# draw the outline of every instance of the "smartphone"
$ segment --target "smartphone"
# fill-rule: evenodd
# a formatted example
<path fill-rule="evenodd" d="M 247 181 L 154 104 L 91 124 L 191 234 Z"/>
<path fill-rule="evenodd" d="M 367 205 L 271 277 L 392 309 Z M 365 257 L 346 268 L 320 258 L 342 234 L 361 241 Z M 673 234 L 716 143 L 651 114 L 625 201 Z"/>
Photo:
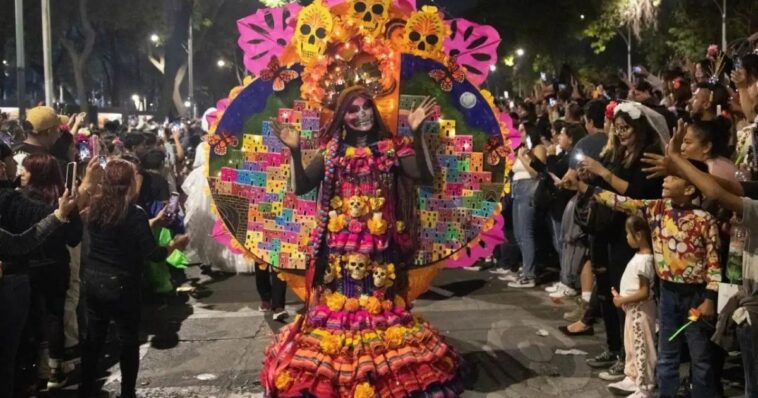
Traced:
<path fill-rule="evenodd" d="M 585 161 L 585 156 L 583 152 L 579 151 L 577 151 L 574 156 L 574 157 L 577 162 L 582 162 L 584 159 Z"/>
<path fill-rule="evenodd" d="M 555 98 L 550 98 L 549 100 L 549 104 L 552 108 L 553 107 L 555 106 L 557 102 Z"/>
<path fill-rule="evenodd" d="M 100 155 L 99 137 L 96 134 L 92 134 L 89 140 L 89 142 L 91 150 L 91 155 L 94 159 L 94 157 L 99 157 Z"/>
<path fill-rule="evenodd" d="M 79 145 L 78 156 L 79 154 L 79 160 L 84 161 L 86 161 L 92 158 L 92 154 L 89 146 L 87 142 L 81 142 Z"/>
<path fill-rule="evenodd" d="M 171 218 L 175 217 L 178 211 L 179 201 L 179 193 L 173 192 L 170 197 L 168 203 L 166 207 L 165 213 L 167 217 Z"/>
<path fill-rule="evenodd" d="M 642 68 L 639 66 L 634 66 L 633 69 L 633 73 L 638 75 L 642 73 Z"/>
<path fill-rule="evenodd" d="M 69 162 L 66 167 L 66 176 L 65 187 L 71 195 L 75 194 L 77 186 L 77 162 Z"/>
<path fill-rule="evenodd" d="M 527 136 L 526 139 L 526 146 L 528 150 L 532 150 L 533 146 L 533 144 L 531 139 L 532 138 Z"/>
<path fill-rule="evenodd" d="M 540 72 L 540 77 L 542 81 L 547 81 L 547 77 L 545 72 Z"/>
<path fill-rule="evenodd" d="M 734 64 L 734 70 L 743 69 L 742 60 L 742 58 L 740 57 L 735 57 Z"/>

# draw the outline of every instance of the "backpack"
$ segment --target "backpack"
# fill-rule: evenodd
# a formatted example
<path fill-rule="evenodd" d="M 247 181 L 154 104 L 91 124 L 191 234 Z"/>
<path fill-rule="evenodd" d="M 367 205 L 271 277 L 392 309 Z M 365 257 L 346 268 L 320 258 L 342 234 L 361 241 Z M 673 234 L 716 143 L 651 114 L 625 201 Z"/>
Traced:
<path fill-rule="evenodd" d="M 592 190 L 588 190 L 585 194 L 580 196 L 576 204 L 574 211 L 575 222 L 585 233 L 597 235 L 607 232 L 608 229 L 612 222 L 614 212 L 611 208 L 599 203 L 594 199 Z"/>

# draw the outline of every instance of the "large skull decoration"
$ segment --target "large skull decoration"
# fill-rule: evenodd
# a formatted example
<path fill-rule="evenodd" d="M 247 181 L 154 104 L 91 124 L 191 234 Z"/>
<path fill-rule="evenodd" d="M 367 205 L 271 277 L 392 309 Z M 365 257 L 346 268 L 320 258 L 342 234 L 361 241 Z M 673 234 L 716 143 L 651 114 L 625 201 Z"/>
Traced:
<path fill-rule="evenodd" d="M 441 50 L 445 39 L 447 35 L 447 30 L 443 20 L 440 16 L 436 7 L 430 6 L 424 6 L 420 11 L 414 12 L 408 20 L 406 27 L 405 37 L 408 50 L 415 55 L 430 57 Z"/>
<path fill-rule="evenodd" d="M 347 255 L 347 269 L 349 274 L 352 279 L 356 280 L 360 280 L 364 279 L 367 275 L 369 260 L 368 256 L 360 253 L 354 253 Z"/>
<path fill-rule="evenodd" d="M 370 36 L 376 36 L 381 32 L 385 22 L 388 19 L 391 0 L 352 0 L 349 12 L 349 17 L 352 22 L 359 26 Z"/>
<path fill-rule="evenodd" d="M 300 57 L 304 64 L 309 64 L 323 54 L 326 49 L 328 38 L 332 32 L 334 22 L 331 14 L 328 8 L 323 5 L 320 0 L 317 1 L 301 10 L 298 16 L 295 33 L 296 48 Z"/>

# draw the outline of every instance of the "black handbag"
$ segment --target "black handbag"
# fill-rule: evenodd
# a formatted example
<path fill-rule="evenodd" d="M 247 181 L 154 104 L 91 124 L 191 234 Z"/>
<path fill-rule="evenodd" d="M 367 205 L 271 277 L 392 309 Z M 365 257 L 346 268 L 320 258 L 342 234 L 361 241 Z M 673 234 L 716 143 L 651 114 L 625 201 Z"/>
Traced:
<path fill-rule="evenodd" d="M 574 216 L 576 224 L 586 233 L 598 235 L 607 232 L 612 222 L 614 213 L 613 209 L 597 202 L 594 198 L 592 189 L 588 189 L 586 193 L 579 198 L 574 210 Z"/>
<path fill-rule="evenodd" d="M 555 186 L 554 182 L 548 173 L 539 173 L 537 177 L 538 183 L 532 199 L 532 204 L 536 209 L 541 210 L 548 209 L 558 199 L 559 193 L 559 189 Z"/>

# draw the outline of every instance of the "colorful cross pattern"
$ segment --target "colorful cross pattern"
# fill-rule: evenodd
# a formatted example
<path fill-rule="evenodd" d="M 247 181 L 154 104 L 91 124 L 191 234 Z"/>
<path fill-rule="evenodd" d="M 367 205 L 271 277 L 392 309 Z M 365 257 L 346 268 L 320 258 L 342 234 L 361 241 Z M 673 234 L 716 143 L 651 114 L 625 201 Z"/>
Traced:
<path fill-rule="evenodd" d="M 240 230 L 235 235 L 253 255 L 272 265 L 286 269 L 306 269 L 306 254 L 311 244 L 310 232 L 316 225 L 317 204 L 315 191 L 300 197 L 295 196 L 290 185 L 290 152 L 273 134 L 269 122 L 262 122 L 261 133 L 247 133 L 242 136 L 242 148 L 230 150 L 225 159 L 227 167 L 222 167 L 218 175 L 209 179 L 213 196 L 227 196 L 228 202 L 247 203 L 247 214 L 242 210 Z M 486 193 L 502 186 L 492 182 L 492 173 L 484 171 L 483 153 L 474 151 L 474 141 L 471 135 L 458 134 L 455 120 L 440 119 L 440 113 L 437 109 L 433 118 L 422 126 L 422 134 L 436 161 L 434 186 L 420 188 L 418 202 L 420 228 L 416 264 L 428 264 L 442 259 L 459 250 L 478 235 L 498 204 Z M 318 151 L 318 145 L 313 132 L 320 129 L 320 114 L 297 100 L 291 108 L 278 109 L 277 116 L 280 121 L 293 124 L 300 129 L 304 164 L 308 164 Z M 403 95 L 400 100 L 399 133 L 410 136 L 411 132 L 407 124 L 407 115 L 414 102 L 419 103 L 424 97 Z"/>
<path fill-rule="evenodd" d="M 495 211 L 498 202 L 486 199 L 493 195 L 485 195 L 485 191 L 497 188 L 498 184 L 493 184 L 491 172 L 484 172 L 483 153 L 474 151 L 473 136 L 461 134 L 456 130 L 456 121 L 441 119 L 440 111 L 436 109 L 433 118 L 422 125 L 422 132 L 428 147 L 437 161 L 433 186 L 420 189 L 418 201 L 420 229 L 419 241 L 416 264 L 426 264 L 440 260 L 459 250 L 480 233 L 485 223 Z M 399 126 L 400 134 L 412 134 L 407 124 L 407 116 L 413 104 L 417 104 L 424 98 L 420 96 L 400 95 Z"/>

